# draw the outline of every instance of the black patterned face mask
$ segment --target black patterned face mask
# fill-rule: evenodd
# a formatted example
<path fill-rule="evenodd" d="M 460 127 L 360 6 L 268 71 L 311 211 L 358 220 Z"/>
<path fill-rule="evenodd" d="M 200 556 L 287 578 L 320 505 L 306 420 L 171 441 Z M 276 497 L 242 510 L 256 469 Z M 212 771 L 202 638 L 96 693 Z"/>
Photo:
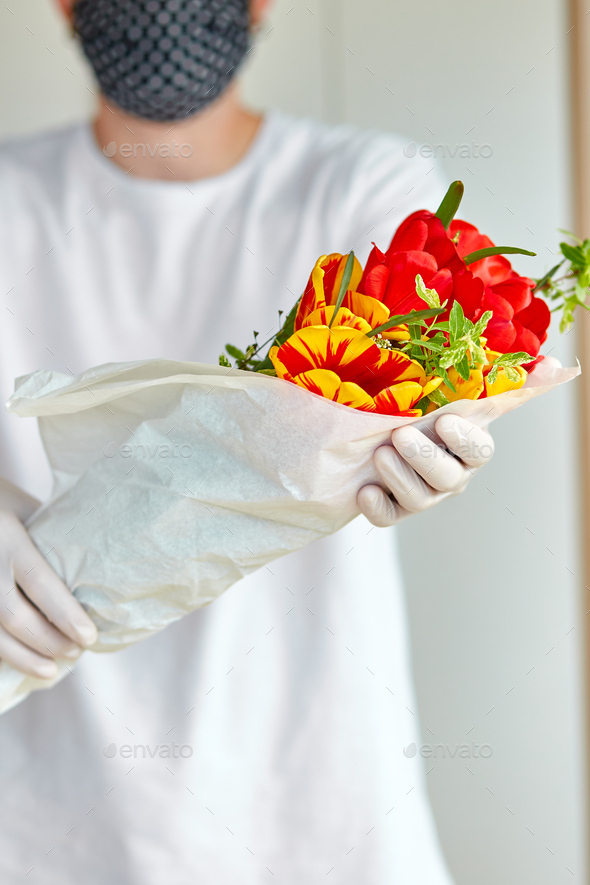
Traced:
<path fill-rule="evenodd" d="M 248 0 L 77 0 L 74 9 L 74 27 L 106 97 L 130 114 L 153 121 L 176 121 L 198 112 L 220 95 L 235 74 L 249 47 L 249 25 Z"/>

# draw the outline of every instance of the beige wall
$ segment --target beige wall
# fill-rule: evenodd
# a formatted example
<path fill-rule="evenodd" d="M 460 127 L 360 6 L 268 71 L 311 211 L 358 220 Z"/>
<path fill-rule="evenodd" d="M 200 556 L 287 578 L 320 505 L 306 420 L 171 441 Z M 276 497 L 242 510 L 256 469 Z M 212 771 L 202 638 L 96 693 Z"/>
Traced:
<path fill-rule="evenodd" d="M 574 390 L 564 390 L 537 401 L 493 427 L 499 449 L 491 467 L 477 477 L 468 493 L 401 528 L 409 593 L 416 671 L 425 742 L 453 745 L 473 742 L 492 746 L 492 758 L 437 758 L 428 778 L 443 845 L 459 885 L 548 885 L 584 881 L 583 761 L 580 704 L 579 552 Z M 259 106 L 273 103 L 295 113 L 405 133 L 409 142 L 490 145 L 493 156 L 443 160 L 448 176 L 463 178 L 469 188 L 463 211 L 494 238 L 538 251 L 538 260 L 517 263 L 522 272 L 539 274 L 549 265 L 558 236 L 555 228 L 570 225 L 565 3 L 554 0 L 499 0 L 495 3 L 382 0 L 282 0 L 258 38 L 260 46 L 245 76 L 248 97 Z M 90 113 L 93 86 L 64 28 L 59 25 L 47 0 L 20 0 L 0 9 L 0 136 L 66 123 Z M 571 338 L 552 337 L 550 344 L 565 363 L 574 360 Z"/>

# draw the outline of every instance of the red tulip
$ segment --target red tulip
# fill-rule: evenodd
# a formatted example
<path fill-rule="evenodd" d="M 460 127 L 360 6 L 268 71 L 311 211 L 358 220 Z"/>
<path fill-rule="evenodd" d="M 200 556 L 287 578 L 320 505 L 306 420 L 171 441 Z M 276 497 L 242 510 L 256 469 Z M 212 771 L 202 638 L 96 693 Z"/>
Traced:
<path fill-rule="evenodd" d="M 534 281 L 517 274 L 504 256 L 491 256 L 469 265 L 469 272 L 483 283 L 484 291 L 481 307 L 475 318 L 488 309 L 493 311 L 493 316 L 485 331 L 488 347 L 493 350 L 501 352 L 525 351 L 535 357 L 546 339 L 551 317 L 549 309 L 545 301 L 533 295 Z M 480 234 L 477 228 L 467 222 L 454 220 L 449 227 L 449 236 L 457 241 L 457 253 L 462 257 L 474 252 L 494 245 L 488 237 Z"/>
<path fill-rule="evenodd" d="M 399 226 L 385 254 L 374 245 L 357 290 L 382 302 L 389 308 L 391 314 L 404 314 L 414 309 L 419 310 L 424 309 L 424 302 L 416 293 L 416 275 L 420 274 L 426 286 L 437 291 L 442 301 L 447 300 L 449 310 L 455 298 L 461 301 L 466 317 L 473 319 L 481 307 L 484 286 L 466 267 L 442 223 L 433 213 L 423 210 L 412 214 Z"/>

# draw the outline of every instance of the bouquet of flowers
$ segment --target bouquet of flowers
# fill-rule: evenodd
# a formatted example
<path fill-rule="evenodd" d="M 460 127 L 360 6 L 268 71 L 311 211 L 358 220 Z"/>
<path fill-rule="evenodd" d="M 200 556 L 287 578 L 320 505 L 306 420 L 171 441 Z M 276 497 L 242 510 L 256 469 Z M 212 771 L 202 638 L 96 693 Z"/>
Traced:
<path fill-rule="evenodd" d="M 391 431 L 411 422 L 437 439 L 434 425 L 441 411 L 454 411 L 480 426 L 578 374 L 580 370 L 555 368 L 538 356 L 552 316 L 548 304 L 563 312 L 562 325 L 570 324 L 575 304 L 583 305 L 590 276 L 590 243 L 562 244 L 563 261 L 539 282 L 517 275 L 504 255 L 525 250 L 495 246 L 468 223 L 453 220 L 463 187 L 455 182 L 436 214 L 417 211 L 402 223 L 385 254 L 375 246 L 363 270 L 353 254 L 322 256 L 315 266 L 303 294 L 273 340 L 241 351 L 230 345 L 217 366 L 159 360 L 98 366 L 75 378 L 41 370 L 17 381 L 8 409 L 19 416 L 36 418 L 55 481 L 52 496 L 28 521 L 30 537 L 98 625 L 98 639 L 92 651 L 114 651 L 146 637 L 214 599 L 242 577 L 280 557 L 337 530 L 358 515 L 357 494 L 362 485 L 379 482 L 373 456 L 377 447 L 391 444 Z M 0 662 L 0 713 L 19 702 L 32 690 L 49 687 L 70 672 L 63 664 L 52 683 L 25 675 Z"/>
<path fill-rule="evenodd" d="M 237 368 L 276 376 L 326 398 L 359 410 L 399 416 L 418 417 L 461 399 L 476 400 L 519 389 L 544 356 L 538 356 L 552 318 L 548 302 L 562 312 L 561 330 L 569 328 L 576 305 L 585 309 L 590 277 L 590 241 L 561 244 L 563 258 L 539 281 L 518 275 L 504 256 L 510 254 L 536 255 L 518 247 L 496 246 L 471 223 L 454 219 L 464 192 L 462 181 L 453 182 L 436 213 L 417 210 L 401 224 L 384 254 L 375 243 L 364 270 L 353 253 L 320 256 L 313 269 L 304 292 L 283 323 L 265 357 L 255 335 L 254 342 L 244 352 L 229 344 L 225 348 Z M 563 278 L 554 279 L 567 260 L 571 264 Z M 219 360 L 224 367 L 233 365 L 224 353 Z"/>

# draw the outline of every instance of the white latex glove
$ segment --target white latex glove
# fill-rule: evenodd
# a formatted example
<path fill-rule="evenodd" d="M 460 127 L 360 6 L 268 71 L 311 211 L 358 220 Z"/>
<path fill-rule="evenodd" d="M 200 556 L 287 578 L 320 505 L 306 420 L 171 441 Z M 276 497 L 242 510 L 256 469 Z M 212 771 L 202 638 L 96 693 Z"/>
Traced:
<path fill-rule="evenodd" d="M 93 644 L 97 634 L 96 628 L 82 607 L 32 543 L 26 530 L 16 515 L 6 510 L 0 510 L 0 659 L 29 675 L 49 679 L 56 675 L 57 669 L 54 658 L 76 660 L 84 646 Z"/>
<path fill-rule="evenodd" d="M 360 490 L 357 500 L 360 510 L 373 525 L 380 527 L 391 526 L 412 514 L 426 510 L 448 497 L 461 493 L 477 470 L 486 464 L 493 455 L 494 445 L 492 437 L 485 431 L 463 418 L 453 415 L 443 415 L 435 424 L 435 431 L 451 454 L 435 444 L 430 438 L 412 426 L 400 427 L 392 433 L 392 446 L 381 446 L 375 453 L 375 464 L 386 491 L 378 485 L 367 485 Z M 541 377 L 546 370 L 562 367 L 555 357 L 547 356 L 532 372 Z"/>
<path fill-rule="evenodd" d="M 493 438 L 488 433 L 465 419 L 454 415 L 442 415 L 436 423 L 435 430 L 448 452 L 429 437 L 411 425 L 398 428 L 392 432 L 392 446 L 380 446 L 375 453 L 375 465 L 386 491 L 378 485 L 368 485 L 361 488 L 357 499 L 360 510 L 373 525 L 381 527 L 391 526 L 409 515 L 428 509 L 446 498 L 461 493 L 476 471 L 490 460 L 494 450 Z"/>

